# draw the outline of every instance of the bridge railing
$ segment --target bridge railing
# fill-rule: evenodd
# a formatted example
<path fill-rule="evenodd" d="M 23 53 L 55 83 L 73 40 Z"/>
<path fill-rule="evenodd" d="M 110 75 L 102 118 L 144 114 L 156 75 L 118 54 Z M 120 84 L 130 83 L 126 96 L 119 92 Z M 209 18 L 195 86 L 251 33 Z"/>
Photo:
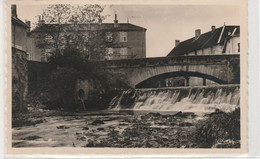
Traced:
<path fill-rule="evenodd" d="M 239 54 L 235 54 L 233 55 L 202 55 L 184 56 L 164 57 L 149 58 L 129 59 L 114 60 L 98 61 L 91 61 L 91 63 L 92 63 L 98 67 L 108 67 L 112 68 L 117 67 L 140 67 L 159 66 L 180 65 L 194 65 L 203 64 L 207 65 L 208 64 L 212 64 L 216 65 L 220 64 L 222 65 L 229 61 L 238 61 L 240 60 L 240 56 Z"/>

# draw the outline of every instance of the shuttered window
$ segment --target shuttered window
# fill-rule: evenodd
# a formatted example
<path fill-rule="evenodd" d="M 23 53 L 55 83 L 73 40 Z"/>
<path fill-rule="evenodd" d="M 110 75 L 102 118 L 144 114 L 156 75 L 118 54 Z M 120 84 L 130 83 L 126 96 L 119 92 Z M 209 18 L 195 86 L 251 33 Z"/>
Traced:
<path fill-rule="evenodd" d="M 108 55 L 112 55 L 114 51 L 113 48 L 107 48 L 107 53 Z"/>
<path fill-rule="evenodd" d="M 127 56 L 127 48 L 120 48 L 120 55 L 125 56 Z"/>
<path fill-rule="evenodd" d="M 120 32 L 120 42 L 127 42 L 127 32 Z"/>
<path fill-rule="evenodd" d="M 110 32 L 106 32 L 106 41 L 108 42 L 112 42 L 113 40 L 113 34 Z"/>

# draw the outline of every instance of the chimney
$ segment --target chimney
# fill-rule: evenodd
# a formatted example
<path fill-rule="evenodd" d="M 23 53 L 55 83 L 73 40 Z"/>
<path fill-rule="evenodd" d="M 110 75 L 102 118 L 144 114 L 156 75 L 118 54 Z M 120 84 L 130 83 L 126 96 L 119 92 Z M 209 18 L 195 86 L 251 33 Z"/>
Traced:
<path fill-rule="evenodd" d="M 42 22 L 44 25 L 45 22 L 43 14 L 42 17 Z"/>
<path fill-rule="evenodd" d="M 40 25 L 42 21 L 41 18 L 40 14 L 38 17 L 38 24 Z"/>
<path fill-rule="evenodd" d="M 17 10 L 16 5 L 11 5 L 11 9 L 12 17 L 18 18 L 17 17 Z"/>
<path fill-rule="evenodd" d="M 27 21 L 25 22 L 28 27 L 29 27 L 28 30 L 29 32 L 31 27 L 31 22 L 29 21 Z"/>
<path fill-rule="evenodd" d="M 100 16 L 99 15 L 98 24 L 101 25 L 102 24 L 102 20 Z"/>
<path fill-rule="evenodd" d="M 195 40 L 198 39 L 201 34 L 201 30 L 200 29 L 196 29 L 195 32 Z"/>
<path fill-rule="evenodd" d="M 117 28 L 118 26 L 117 14 L 115 14 L 114 27 Z"/>
<path fill-rule="evenodd" d="M 213 34 L 216 28 L 213 24 L 211 27 L 211 30 Z"/>
<path fill-rule="evenodd" d="M 44 16 L 40 16 L 39 14 L 38 21 L 38 25 L 41 25 L 45 23 L 44 18 Z"/>
<path fill-rule="evenodd" d="M 175 47 L 179 45 L 180 41 L 181 40 L 175 40 Z"/>

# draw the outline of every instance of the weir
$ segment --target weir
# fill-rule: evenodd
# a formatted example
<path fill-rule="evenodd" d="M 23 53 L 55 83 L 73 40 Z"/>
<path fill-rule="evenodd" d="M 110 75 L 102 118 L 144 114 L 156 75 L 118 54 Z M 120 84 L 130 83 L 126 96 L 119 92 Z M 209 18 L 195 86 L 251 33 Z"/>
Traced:
<path fill-rule="evenodd" d="M 163 88 L 141 89 L 132 89 L 124 91 L 113 99 L 110 103 L 110 109 L 119 110 L 123 109 L 128 110 L 141 110 L 164 111 L 205 112 L 212 112 L 218 109 L 225 112 L 229 112 L 234 110 L 235 108 L 239 107 L 240 99 L 240 86 L 235 84 L 235 85 L 204 86 L 194 87 L 181 87 Z"/>

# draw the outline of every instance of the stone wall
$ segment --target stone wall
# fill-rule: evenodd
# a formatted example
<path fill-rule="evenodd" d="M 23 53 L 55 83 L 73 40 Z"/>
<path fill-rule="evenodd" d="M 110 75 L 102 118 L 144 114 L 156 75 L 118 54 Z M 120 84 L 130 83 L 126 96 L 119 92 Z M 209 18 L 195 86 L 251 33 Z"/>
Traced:
<path fill-rule="evenodd" d="M 110 81 L 104 82 L 101 78 L 91 77 L 87 79 L 78 79 L 76 83 L 76 87 L 74 96 L 77 104 L 78 103 L 79 104 L 79 108 L 83 106 L 81 104 L 83 99 L 86 109 L 107 109 L 109 105 L 109 102 L 120 92 L 124 89 L 128 89 L 129 87 L 122 85 L 122 81 L 116 77 L 114 77 L 110 76 L 106 79 Z M 114 80 L 117 83 L 113 83 Z"/>
<path fill-rule="evenodd" d="M 12 107 L 13 111 L 22 111 L 27 109 L 27 105 L 26 101 L 28 90 L 28 76 L 27 57 L 26 52 L 13 48 L 12 51 Z"/>
<path fill-rule="evenodd" d="M 84 94 L 81 98 L 84 100 L 88 100 L 90 98 L 89 96 L 90 92 L 94 91 L 95 89 L 95 85 L 93 81 L 91 80 L 84 80 L 78 79 L 76 83 L 76 86 L 75 97 L 78 101 L 80 99 L 80 95 L 79 94 L 80 90 L 82 90 Z"/>
<path fill-rule="evenodd" d="M 28 90 L 29 94 L 33 92 L 35 90 L 41 85 L 41 83 L 45 81 L 47 76 L 51 73 L 52 69 L 50 65 L 46 62 L 30 61 L 28 61 Z"/>

